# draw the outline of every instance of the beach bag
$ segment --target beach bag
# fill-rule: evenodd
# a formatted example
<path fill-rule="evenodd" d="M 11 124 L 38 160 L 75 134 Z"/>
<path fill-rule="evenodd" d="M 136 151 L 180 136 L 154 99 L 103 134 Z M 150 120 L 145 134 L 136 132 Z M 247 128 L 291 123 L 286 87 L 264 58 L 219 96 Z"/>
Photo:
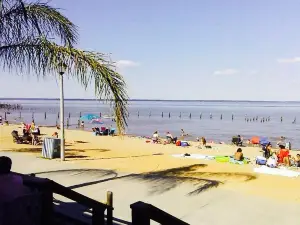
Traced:
<path fill-rule="evenodd" d="M 256 164 L 259 165 L 266 165 L 267 159 L 265 157 L 257 156 L 256 159 Z"/>
<path fill-rule="evenodd" d="M 179 140 L 176 141 L 176 146 L 181 146 L 181 141 Z"/>

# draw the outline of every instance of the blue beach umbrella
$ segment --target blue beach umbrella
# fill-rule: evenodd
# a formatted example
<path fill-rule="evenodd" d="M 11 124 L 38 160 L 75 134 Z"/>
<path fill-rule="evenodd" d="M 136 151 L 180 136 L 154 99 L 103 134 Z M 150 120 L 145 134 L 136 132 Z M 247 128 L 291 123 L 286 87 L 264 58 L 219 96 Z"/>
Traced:
<path fill-rule="evenodd" d="M 88 120 L 89 121 L 95 119 L 99 119 L 100 117 L 94 114 L 87 114 L 83 115 L 81 118 L 80 116 L 80 120 L 84 121 L 82 120 Z"/>
<path fill-rule="evenodd" d="M 266 137 L 261 137 L 260 140 L 260 144 L 264 146 L 266 146 L 269 142 L 268 138 Z"/>

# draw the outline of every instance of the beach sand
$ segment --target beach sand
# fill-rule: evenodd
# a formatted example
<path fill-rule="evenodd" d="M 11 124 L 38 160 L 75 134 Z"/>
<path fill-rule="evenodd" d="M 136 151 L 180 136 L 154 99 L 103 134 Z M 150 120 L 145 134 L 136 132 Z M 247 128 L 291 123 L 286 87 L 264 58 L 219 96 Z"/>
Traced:
<path fill-rule="evenodd" d="M 89 168 L 97 168 L 113 170 L 117 172 L 122 172 L 138 174 L 143 173 L 148 173 L 162 176 L 163 177 L 175 177 L 179 182 L 190 182 L 196 185 L 200 183 L 204 185 L 208 183 L 213 187 L 220 188 L 225 188 L 249 195 L 253 195 L 265 197 L 276 200 L 285 201 L 300 202 L 300 194 L 299 190 L 300 182 L 300 178 L 291 178 L 272 175 L 263 175 L 252 172 L 255 165 L 251 164 L 245 165 L 235 165 L 228 163 L 219 163 L 215 161 L 172 157 L 172 154 L 194 153 L 206 155 L 233 155 L 237 148 L 237 146 L 221 144 L 213 144 L 213 149 L 197 149 L 198 143 L 192 142 L 190 147 L 178 147 L 174 145 L 167 145 L 147 143 L 145 139 L 136 137 L 100 136 L 95 136 L 90 132 L 78 130 L 66 130 L 66 163 L 76 163 Z M 11 130 L 18 130 L 21 134 L 21 127 L 17 125 L 10 125 L 8 126 L 0 126 L 0 151 L 6 151 L 23 152 L 41 157 L 41 150 L 42 146 L 37 146 L 22 144 L 16 144 L 12 142 Z M 242 147 L 245 156 L 253 159 L 256 155 L 261 155 L 260 148 L 256 147 Z M 53 128 L 40 127 L 41 129 L 42 137 L 51 136 L 57 129 Z"/>

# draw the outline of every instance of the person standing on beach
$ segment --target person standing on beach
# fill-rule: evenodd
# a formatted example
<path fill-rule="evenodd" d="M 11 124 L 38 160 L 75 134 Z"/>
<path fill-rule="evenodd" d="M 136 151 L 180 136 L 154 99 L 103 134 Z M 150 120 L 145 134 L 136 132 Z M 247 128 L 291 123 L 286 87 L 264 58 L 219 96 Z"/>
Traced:
<path fill-rule="evenodd" d="M 84 121 L 81 121 L 80 128 L 83 129 L 84 129 Z"/>
<path fill-rule="evenodd" d="M 187 136 L 187 135 L 183 129 L 181 129 L 181 135 L 182 137 Z"/>

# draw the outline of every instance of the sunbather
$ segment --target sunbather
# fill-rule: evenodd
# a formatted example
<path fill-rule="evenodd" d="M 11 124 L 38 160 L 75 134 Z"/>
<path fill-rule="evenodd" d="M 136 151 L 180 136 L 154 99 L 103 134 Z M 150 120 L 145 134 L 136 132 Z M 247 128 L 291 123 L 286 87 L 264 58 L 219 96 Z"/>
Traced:
<path fill-rule="evenodd" d="M 242 149 L 240 148 L 239 147 L 234 155 L 234 159 L 238 161 L 243 161 L 244 159 L 243 152 L 242 154 Z"/>

